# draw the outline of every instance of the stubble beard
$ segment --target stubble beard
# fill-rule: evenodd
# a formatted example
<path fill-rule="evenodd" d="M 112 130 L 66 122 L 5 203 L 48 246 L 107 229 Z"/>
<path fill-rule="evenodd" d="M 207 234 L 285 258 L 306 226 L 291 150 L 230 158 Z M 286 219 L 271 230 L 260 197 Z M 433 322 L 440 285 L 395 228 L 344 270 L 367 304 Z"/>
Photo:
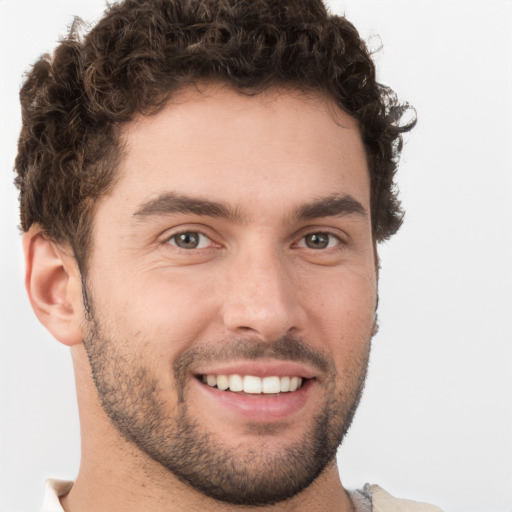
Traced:
<path fill-rule="evenodd" d="M 98 396 L 103 409 L 115 427 L 124 438 L 183 482 L 206 496 L 227 503 L 250 506 L 268 505 L 286 500 L 306 489 L 335 458 L 337 450 L 350 426 L 360 400 L 364 386 L 370 349 L 370 339 L 366 340 L 367 350 L 354 367 L 354 373 L 345 377 L 343 389 L 337 388 L 335 381 L 336 371 L 333 363 L 320 353 L 314 352 L 300 339 L 285 337 L 272 344 L 240 339 L 221 344 L 222 350 L 214 352 L 198 349 L 180 355 L 173 364 L 177 395 L 174 418 L 169 415 L 169 406 L 162 397 L 163 390 L 151 369 L 143 364 L 142 358 L 124 353 L 117 348 L 123 346 L 102 330 L 94 314 L 89 294 L 88 306 L 88 334 L 84 342 Z M 312 420 L 299 441 L 283 447 L 278 451 L 269 451 L 267 440 L 273 433 L 273 428 L 259 430 L 260 439 L 251 446 L 227 446 L 195 422 L 187 407 L 187 383 L 190 376 L 188 368 L 194 361 L 214 359 L 220 355 L 226 358 L 226 353 L 244 358 L 271 357 L 281 359 L 309 360 L 318 365 L 322 360 L 326 376 L 325 404 Z"/>

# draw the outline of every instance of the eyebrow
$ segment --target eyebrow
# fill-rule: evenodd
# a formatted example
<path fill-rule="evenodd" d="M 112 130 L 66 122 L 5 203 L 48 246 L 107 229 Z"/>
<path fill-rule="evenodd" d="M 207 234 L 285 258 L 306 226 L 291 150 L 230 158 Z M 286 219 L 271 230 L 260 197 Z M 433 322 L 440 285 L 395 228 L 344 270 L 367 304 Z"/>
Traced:
<path fill-rule="evenodd" d="M 295 213 L 294 217 L 300 220 L 311 220 L 316 218 L 329 217 L 336 217 L 355 214 L 365 217 L 367 216 L 367 210 L 361 203 L 350 195 L 346 194 L 331 194 L 333 195 L 318 199 L 300 206 Z"/>
<path fill-rule="evenodd" d="M 236 223 L 242 223 L 246 221 L 246 217 L 238 207 L 234 208 L 224 203 L 170 192 L 166 192 L 142 204 L 140 208 L 134 213 L 134 217 L 146 218 L 157 216 L 173 214 L 193 214 L 201 216 L 224 218 Z M 317 199 L 298 207 L 291 216 L 292 220 L 302 221 L 325 217 L 336 217 L 354 214 L 367 217 L 367 210 L 358 200 L 347 194 L 333 194 L 326 197 Z"/>
<path fill-rule="evenodd" d="M 193 197 L 172 192 L 166 192 L 153 199 L 146 202 L 133 214 L 137 217 L 146 218 L 153 216 L 165 215 L 177 213 L 182 214 L 193 214 L 203 216 L 225 218 L 234 222 L 242 223 L 245 220 L 239 209 L 230 207 L 230 206 L 220 202 Z"/>

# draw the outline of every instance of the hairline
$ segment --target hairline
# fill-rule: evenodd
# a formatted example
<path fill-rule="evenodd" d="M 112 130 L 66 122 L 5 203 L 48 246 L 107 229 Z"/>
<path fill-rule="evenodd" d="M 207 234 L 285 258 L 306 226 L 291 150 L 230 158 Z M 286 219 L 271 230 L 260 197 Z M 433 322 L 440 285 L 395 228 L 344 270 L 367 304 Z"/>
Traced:
<path fill-rule="evenodd" d="M 335 123 L 342 128 L 348 128 L 337 119 L 338 112 L 343 112 L 354 122 L 360 136 L 363 146 L 367 169 L 371 184 L 372 172 L 368 155 L 368 149 L 362 137 L 361 123 L 349 112 L 336 102 L 335 98 L 325 88 L 310 86 L 300 81 L 270 81 L 259 86 L 249 87 L 238 87 L 230 80 L 214 78 L 210 79 L 200 78 L 193 80 L 184 79 L 182 85 L 175 89 L 170 89 L 163 97 L 162 101 L 149 113 L 136 112 L 131 119 L 124 122 L 114 122 L 110 124 L 112 131 L 112 143 L 105 157 L 90 165 L 93 166 L 109 166 L 109 182 L 102 192 L 93 199 L 87 196 L 87 201 L 92 205 L 81 208 L 82 213 L 75 232 L 70 237 L 52 240 L 60 245 L 70 246 L 80 271 L 85 277 L 89 269 L 88 264 L 93 248 L 93 231 L 96 214 L 99 205 L 104 198 L 108 197 L 122 176 L 123 161 L 127 156 L 127 133 L 132 125 L 139 120 L 150 118 L 157 115 L 169 106 L 198 100 L 203 96 L 212 94 L 219 89 L 227 89 L 241 95 L 272 101 L 282 95 L 289 95 L 308 100 L 316 99 L 322 102 Z M 373 220 L 372 199 L 370 196 L 370 211 L 368 212 L 371 222 L 372 239 L 376 242 L 376 234 Z"/>

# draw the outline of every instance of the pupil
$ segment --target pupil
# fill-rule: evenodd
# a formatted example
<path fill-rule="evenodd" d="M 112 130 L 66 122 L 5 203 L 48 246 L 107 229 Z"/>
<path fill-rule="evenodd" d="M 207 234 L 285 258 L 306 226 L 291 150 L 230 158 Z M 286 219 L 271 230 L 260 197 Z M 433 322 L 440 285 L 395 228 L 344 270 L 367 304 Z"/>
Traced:
<path fill-rule="evenodd" d="M 195 248 L 197 247 L 199 242 L 199 238 L 197 234 L 193 233 L 183 233 L 177 236 L 177 245 L 183 248 Z"/>
<path fill-rule="evenodd" d="M 318 249 L 327 248 L 329 241 L 328 234 L 319 233 L 313 234 L 307 235 L 306 240 L 306 244 L 309 248 Z"/>

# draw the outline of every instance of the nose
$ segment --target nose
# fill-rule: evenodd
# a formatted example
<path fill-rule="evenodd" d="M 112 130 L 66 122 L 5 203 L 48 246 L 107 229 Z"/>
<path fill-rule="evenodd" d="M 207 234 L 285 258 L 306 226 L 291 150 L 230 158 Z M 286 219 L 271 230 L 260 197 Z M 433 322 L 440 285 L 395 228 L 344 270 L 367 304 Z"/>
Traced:
<path fill-rule="evenodd" d="M 254 336 L 264 341 L 274 341 L 287 334 L 298 334 L 305 326 L 306 313 L 299 300 L 300 292 L 293 277 L 293 268 L 289 268 L 293 262 L 286 263 L 275 250 L 268 249 L 264 250 L 260 248 L 257 252 L 247 251 L 236 258 L 236 262 L 232 262 L 227 280 L 225 299 L 223 303 L 223 319 L 225 327 L 230 331 L 243 336 Z"/>

